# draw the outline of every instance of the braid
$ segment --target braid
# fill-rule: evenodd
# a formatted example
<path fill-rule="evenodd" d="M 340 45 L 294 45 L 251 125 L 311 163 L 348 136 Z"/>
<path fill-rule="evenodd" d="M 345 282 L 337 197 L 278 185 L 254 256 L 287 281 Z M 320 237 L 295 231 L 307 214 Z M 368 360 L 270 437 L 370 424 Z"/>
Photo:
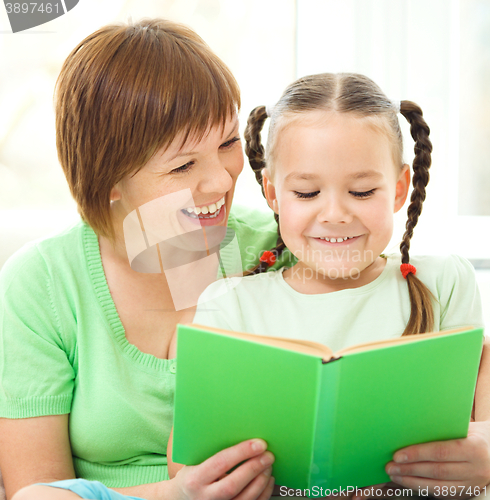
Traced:
<path fill-rule="evenodd" d="M 244 133 L 244 137 L 246 141 L 245 148 L 245 152 L 249 160 L 251 167 L 254 172 L 257 181 L 261 187 L 262 193 L 264 196 L 262 177 L 262 169 L 266 167 L 265 158 L 265 151 L 261 141 L 261 131 L 267 117 L 265 105 L 257 107 L 250 113 Z"/>
<path fill-rule="evenodd" d="M 245 141 L 245 151 L 252 169 L 264 195 L 262 176 L 262 169 L 266 167 L 265 156 L 265 151 L 261 141 L 261 131 L 265 122 L 267 115 L 265 106 L 259 106 L 252 110 L 249 116 L 244 133 Z M 274 215 L 277 225 L 278 236 L 276 245 L 272 250 L 277 260 L 286 247 L 280 234 L 279 217 L 276 213 Z M 244 275 L 253 275 L 265 272 L 269 269 L 269 265 L 265 262 L 259 262 L 259 264 L 244 273 Z"/>
<path fill-rule="evenodd" d="M 409 264 L 409 257 L 410 241 L 422 210 L 423 203 L 426 197 L 426 189 L 429 179 L 429 170 L 431 163 L 432 144 L 429 139 L 430 130 L 424 119 L 421 108 L 411 101 L 401 101 L 400 111 L 410 124 L 410 131 L 415 143 L 414 149 L 415 155 L 413 162 L 413 188 L 407 213 L 406 230 L 400 248 L 403 264 Z M 434 325 L 434 316 L 432 302 L 434 297 L 430 291 L 415 275 L 410 273 L 406 276 L 411 305 L 411 314 L 403 335 L 408 335 L 424 333 L 432 330 Z"/>
<path fill-rule="evenodd" d="M 256 266 L 244 272 L 244 276 L 259 274 L 265 272 L 269 269 L 269 265 L 265 262 L 260 262 Z M 277 260 L 286 247 L 282 240 L 280 236 L 278 236 L 278 242 L 276 246 L 271 250 L 274 254 Z M 279 232 L 279 224 L 278 226 L 278 234 Z"/>

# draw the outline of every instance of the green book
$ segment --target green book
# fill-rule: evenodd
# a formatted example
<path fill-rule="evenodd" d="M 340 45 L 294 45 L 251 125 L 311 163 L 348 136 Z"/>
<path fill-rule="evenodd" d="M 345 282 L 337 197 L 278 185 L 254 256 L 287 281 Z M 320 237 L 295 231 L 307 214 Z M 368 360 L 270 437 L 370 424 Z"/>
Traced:
<path fill-rule="evenodd" d="M 483 330 L 470 328 L 405 337 L 355 346 L 334 353 L 327 347 L 313 342 L 257 336 L 192 325 L 178 325 L 177 369 L 172 460 L 177 463 L 195 466 L 220 450 L 251 438 L 263 438 L 276 459 L 272 469 L 277 484 L 296 489 L 362 487 L 390 481 L 384 469 L 396 450 L 417 443 L 467 437 L 483 340 Z"/>

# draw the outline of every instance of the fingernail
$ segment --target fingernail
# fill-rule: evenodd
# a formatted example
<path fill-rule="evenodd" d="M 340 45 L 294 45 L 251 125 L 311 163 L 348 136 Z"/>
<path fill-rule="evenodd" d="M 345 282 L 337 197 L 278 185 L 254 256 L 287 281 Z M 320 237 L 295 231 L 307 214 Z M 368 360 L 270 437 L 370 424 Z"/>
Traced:
<path fill-rule="evenodd" d="M 394 483 L 401 484 L 402 480 L 402 477 L 398 476 L 390 476 L 390 478 Z"/>
<path fill-rule="evenodd" d="M 272 468 L 270 467 L 266 469 L 263 473 L 266 477 L 271 476 L 272 470 Z"/>
<path fill-rule="evenodd" d="M 394 456 L 394 461 L 398 463 L 403 463 L 408 461 L 408 457 L 407 455 L 402 453 Z"/>
<path fill-rule="evenodd" d="M 261 457 L 260 461 L 263 466 L 271 465 L 274 461 L 274 456 L 272 453 L 268 452 L 266 452 L 262 458 Z"/>
<path fill-rule="evenodd" d="M 256 439 L 251 442 L 252 451 L 253 450 L 255 452 L 260 452 L 265 451 L 267 446 L 265 442 L 266 441 L 264 441 L 260 439 Z"/>
<path fill-rule="evenodd" d="M 401 471 L 399 467 L 394 466 L 390 466 L 388 470 L 388 474 L 391 475 L 400 474 Z"/>

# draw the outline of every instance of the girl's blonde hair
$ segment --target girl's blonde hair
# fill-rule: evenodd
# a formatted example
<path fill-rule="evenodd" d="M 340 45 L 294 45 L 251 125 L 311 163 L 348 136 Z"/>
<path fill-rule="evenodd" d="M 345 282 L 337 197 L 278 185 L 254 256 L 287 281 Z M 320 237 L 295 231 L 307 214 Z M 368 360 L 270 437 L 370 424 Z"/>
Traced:
<path fill-rule="evenodd" d="M 281 129 L 293 119 L 300 118 L 299 114 L 320 110 L 339 113 L 350 113 L 362 119 L 366 119 L 388 135 L 392 143 L 394 160 L 401 170 L 403 163 L 403 140 L 397 116 L 398 105 L 391 102 L 374 82 L 363 75 L 346 73 L 334 74 L 325 73 L 301 78 L 288 87 L 272 110 L 267 147 L 267 152 L 261 144 L 261 131 L 267 117 L 266 109 L 263 105 L 256 108 L 250 114 L 245 132 L 246 145 L 245 150 L 258 182 L 262 187 L 262 168 L 273 168 L 276 138 Z M 413 166 L 413 188 L 407 213 L 406 229 L 400 247 L 402 263 L 409 264 L 410 241 L 422 210 L 422 206 L 426 196 L 426 189 L 429 179 L 432 145 L 429 139 L 430 130 L 424 119 L 421 107 L 410 101 L 401 101 L 399 111 L 409 121 L 411 134 L 415 142 Z M 407 274 L 407 281 L 411 304 L 411 314 L 403 335 L 417 334 L 431 331 L 434 325 L 433 296 L 429 289 L 413 274 Z M 278 256 L 286 248 L 280 234 L 278 214 L 274 214 L 278 225 L 278 235 L 277 244 L 273 251 Z M 264 272 L 268 267 L 268 263 L 263 262 L 250 271 L 249 275 Z"/>
<path fill-rule="evenodd" d="M 81 216 L 98 234 L 113 238 L 114 232 L 110 215 L 110 193 L 115 184 L 129 174 L 137 172 L 160 148 L 168 146 L 181 133 L 184 141 L 190 137 L 201 138 L 211 126 L 221 125 L 240 108 L 239 87 L 231 72 L 196 33 L 187 27 L 162 19 L 149 19 L 134 23 L 106 26 L 86 38 L 73 50 L 64 63 L 57 81 L 55 93 L 56 127 L 58 156 Z"/>

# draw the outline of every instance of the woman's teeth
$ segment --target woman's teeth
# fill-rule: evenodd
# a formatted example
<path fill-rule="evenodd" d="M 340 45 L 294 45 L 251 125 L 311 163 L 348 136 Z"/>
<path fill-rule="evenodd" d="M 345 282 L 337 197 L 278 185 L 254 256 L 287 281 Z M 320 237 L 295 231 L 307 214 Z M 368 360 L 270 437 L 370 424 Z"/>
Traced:
<path fill-rule="evenodd" d="M 207 215 L 206 219 L 207 218 L 212 218 L 216 217 L 219 213 L 221 208 L 225 203 L 225 197 L 219 200 L 219 201 L 208 206 L 196 207 L 190 207 L 184 210 L 187 211 L 188 215 L 194 218 L 198 218 L 200 214 L 201 215 Z"/>
<path fill-rule="evenodd" d="M 332 238 L 324 237 L 319 237 L 319 239 L 334 243 L 339 243 L 355 237 Z"/>

